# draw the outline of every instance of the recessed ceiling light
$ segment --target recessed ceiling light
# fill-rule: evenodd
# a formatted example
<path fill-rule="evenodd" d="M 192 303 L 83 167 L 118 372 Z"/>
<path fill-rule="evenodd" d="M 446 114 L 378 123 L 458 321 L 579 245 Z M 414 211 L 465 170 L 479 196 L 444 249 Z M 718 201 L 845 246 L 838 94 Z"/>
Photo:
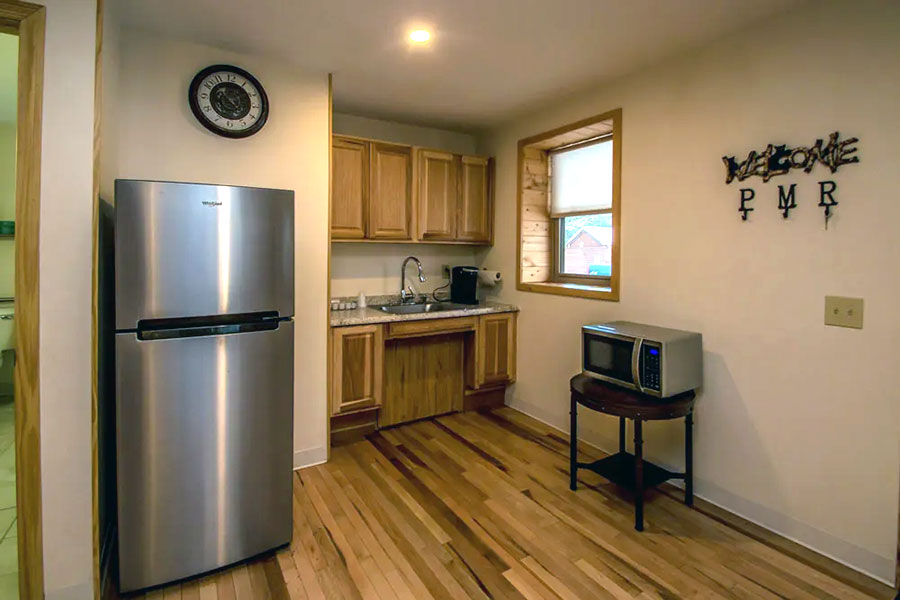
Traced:
<path fill-rule="evenodd" d="M 426 43 L 431 39 L 431 35 L 429 31 L 424 29 L 418 29 L 410 32 L 409 37 L 410 41 L 417 44 L 422 44 Z"/>

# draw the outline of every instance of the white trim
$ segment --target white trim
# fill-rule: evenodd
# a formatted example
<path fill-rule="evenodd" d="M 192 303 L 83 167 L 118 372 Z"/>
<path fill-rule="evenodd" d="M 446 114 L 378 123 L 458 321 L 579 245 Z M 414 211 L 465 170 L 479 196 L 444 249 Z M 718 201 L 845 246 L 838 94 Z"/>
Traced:
<path fill-rule="evenodd" d="M 293 465 L 294 470 L 321 464 L 327 462 L 327 447 L 320 446 L 294 452 Z"/>
<path fill-rule="evenodd" d="M 808 525 L 789 516 L 729 492 L 709 481 L 699 479 L 695 477 L 695 496 L 767 530 L 886 585 L 894 588 L 895 566 L 894 556 L 885 557 Z M 567 429 L 551 422 L 545 412 L 534 406 L 518 400 L 508 406 L 564 433 L 568 433 Z M 607 441 L 605 436 L 582 425 L 578 429 L 593 440 Z M 587 440 L 581 435 L 579 441 L 608 454 L 619 450 L 611 451 Z M 681 468 L 659 462 L 660 466 L 670 469 Z M 678 487 L 683 487 L 676 482 L 669 482 Z"/>

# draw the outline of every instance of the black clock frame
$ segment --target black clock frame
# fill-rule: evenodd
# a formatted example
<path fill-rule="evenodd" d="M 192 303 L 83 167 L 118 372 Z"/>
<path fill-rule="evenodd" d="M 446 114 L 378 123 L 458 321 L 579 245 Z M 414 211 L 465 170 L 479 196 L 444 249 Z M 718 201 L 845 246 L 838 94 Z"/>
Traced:
<path fill-rule="evenodd" d="M 189 106 L 197 121 L 208 130 L 223 137 L 235 139 L 248 137 L 258 132 L 266 123 L 269 111 L 269 104 L 267 95 L 264 88 L 255 77 L 243 69 L 232 65 L 218 64 L 204 68 L 196 74 L 191 82 L 188 92 Z M 221 128 L 208 121 L 200 107 L 196 97 L 201 83 L 209 74 L 221 71 L 228 71 L 244 77 L 254 85 L 260 94 L 260 117 L 250 128 L 240 131 L 235 131 Z"/>

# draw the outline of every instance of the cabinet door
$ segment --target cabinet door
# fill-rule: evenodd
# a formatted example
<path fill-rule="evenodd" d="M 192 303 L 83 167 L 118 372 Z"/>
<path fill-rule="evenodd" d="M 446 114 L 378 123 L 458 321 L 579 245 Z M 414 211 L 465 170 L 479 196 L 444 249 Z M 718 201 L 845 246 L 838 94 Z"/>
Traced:
<path fill-rule="evenodd" d="M 480 317 L 478 335 L 476 370 L 476 382 L 479 387 L 502 383 L 508 383 L 515 380 L 516 362 L 516 313 L 501 313 L 485 315 Z"/>
<path fill-rule="evenodd" d="M 332 142 L 332 190 L 331 227 L 332 237 L 338 239 L 362 239 L 366 236 L 367 204 L 369 188 L 367 143 L 335 137 Z"/>
<path fill-rule="evenodd" d="M 372 239 L 411 239 L 412 191 L 412 163 L 410 147 L 378 143 L 372 143 L 370 147 L 370 180 L 368 237 Z"/>
<path fill-rule="evenodd" d="M 457 237 L 461 241 L 490 242 L 491 238 L 491 199 L 489 193 L 489 180 L 488 159 L 480 157 L 468 156 L 462 156 L 459 171 L 459 217 Z"/>
<path fill-rule="evenodd" d="M 418 152 L 418 185 L 419 237 L 424 240 L 455 240 L 457 231 L 457 194 L 456 161 L 453 154 L 426 150 Z"/>
<path fill-rule="evenodd" d="M 332 415 L 378 406 L 382 404 L 383 357 L 384 346 L 382 329 L 381 325 L 366 325 L 364 326 L 342 327 L 332 329 L 333 354 Z"/>

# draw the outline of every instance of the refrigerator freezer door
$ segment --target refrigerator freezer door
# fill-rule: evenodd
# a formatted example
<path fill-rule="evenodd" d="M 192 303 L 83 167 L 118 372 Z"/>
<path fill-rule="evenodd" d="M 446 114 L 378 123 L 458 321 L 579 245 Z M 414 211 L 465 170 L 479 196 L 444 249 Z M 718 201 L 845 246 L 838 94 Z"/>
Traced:
<path fill-rule="evenodd" d="M 116 329 L 134 329 L 140 319 L 193 317 L 277 310 L 282 317 L 292 316 L 294 282 L 293 191 L 211 185 L 123 180 L 116 180 L 115 196 Z"/>
<path fill-rule="evenodd" d="M 118 517 L 120 589 L 124 592 L 161 584 L 221 567 L 290 542 L 292 529 L 293 322 L 284 321 L 274 330 L 213 336 L 139 341 L 134 333 L 116 334 Z"/>

